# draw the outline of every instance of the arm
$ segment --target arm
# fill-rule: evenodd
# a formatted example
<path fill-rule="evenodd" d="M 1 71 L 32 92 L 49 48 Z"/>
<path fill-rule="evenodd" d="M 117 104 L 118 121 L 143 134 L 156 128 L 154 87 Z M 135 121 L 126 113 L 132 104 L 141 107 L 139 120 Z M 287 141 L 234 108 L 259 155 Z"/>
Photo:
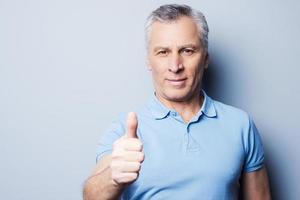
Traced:
<path fill-rule="evenodd" d="M 113 200 L 119 198 L 122 192 L 123 188 L 117 185 L 112 181 L 110 165 L 111 159 L 111 155 L 105 155 L 101 160 L 96 166 L 90 177 L 87 179 L 84 186 L 83 195 L 84 200 L 94 200 L 109 199 Z"/>
<path fill-rule="evenodd" d="M 269 188 L 268 178 L 266 169 L 264 167 L 259 170 L 247 173 L 244 173 L 242 177 L 242 199 L 247 200 L 271 200 L 271 196 Z"/>
<path fill-rule="evenodd" d="M 84 186 L 83 195 L 84 200 L 115 200 L 119 199 L 125 186 L 131 183 L 137 179 L 142 163 L 144 159 L 144 154 L 142 151 L 142 143 L 137 137 L 136 130 L 137 132 L 137 119 L 135 114 L 130 113 L 132 114 L 128 114 L 127 123 L 127 131 L 125 135 L 115 141 L 112 148 L 112 153 L 102 157 L 100 161 L 96 166 L 92 174 L 87 180 Z"/>

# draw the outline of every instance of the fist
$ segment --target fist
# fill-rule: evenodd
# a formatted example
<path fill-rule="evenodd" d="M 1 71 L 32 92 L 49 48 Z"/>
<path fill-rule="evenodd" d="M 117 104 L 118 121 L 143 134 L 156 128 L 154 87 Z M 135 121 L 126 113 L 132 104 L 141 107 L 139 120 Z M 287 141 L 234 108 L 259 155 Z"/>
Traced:
<path fill-rule="evenodd" d="M 127 117 L 127 129 L 125 135 L 120 138 L 114 142 L 113 146 L 113 150 L 111 156 L 112 157 L 110 165 L 111 171 L 112 180 L 115 185 L 122 185 L 133 182 L 138 178 L 139 172 L 141 168 L 141 164 L 144 159 L 143 147 L 141 142 L 137 136 L 137 130 L 138 122 L 135 113 L 130 112 Z"/>

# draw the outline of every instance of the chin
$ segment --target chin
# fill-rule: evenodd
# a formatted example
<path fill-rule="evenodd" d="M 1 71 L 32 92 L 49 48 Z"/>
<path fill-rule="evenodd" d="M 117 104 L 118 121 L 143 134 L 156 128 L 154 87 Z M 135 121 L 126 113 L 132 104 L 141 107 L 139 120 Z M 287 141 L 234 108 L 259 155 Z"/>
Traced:
<path fill-rule="evenodd" d="M 180 102 L 188 100 L 189 96 L 190 96 L 188 92 L 182 91 L 171 91 L 173 92 L 169 91 L 171 92 L 167 92 L 163 95 L 165 96 L 167 100 L 176 102 Z"/>

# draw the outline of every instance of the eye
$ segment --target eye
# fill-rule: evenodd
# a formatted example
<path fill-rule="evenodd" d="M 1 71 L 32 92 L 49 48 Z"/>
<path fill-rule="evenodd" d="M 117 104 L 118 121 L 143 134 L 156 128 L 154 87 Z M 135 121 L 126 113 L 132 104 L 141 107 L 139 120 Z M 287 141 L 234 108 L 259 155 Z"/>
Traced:
<path fill-rule="evenodd" d="M 182 53 L 185 55 L 191 55 L 195 52 L 194 49 L 184 48 L 186 49 L 182 49 L 181 52 Z"/>
<path fill-rule="evenodd" d="M 157 52 L 156 55 L 165 56 L 169 53 L 168 52 L 167 50 L 161 50 Z"/>

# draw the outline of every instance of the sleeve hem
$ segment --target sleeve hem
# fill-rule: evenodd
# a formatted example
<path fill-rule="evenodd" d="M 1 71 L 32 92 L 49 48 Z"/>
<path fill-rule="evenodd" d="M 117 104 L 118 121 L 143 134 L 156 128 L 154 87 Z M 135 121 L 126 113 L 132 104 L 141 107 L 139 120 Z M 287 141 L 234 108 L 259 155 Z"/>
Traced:
<path fill-rule="evenodd" d="M 99 152 L 96 156 L 96 163 L 100 162 L 98 161 L 101 160 L 102 157 L 110 153 L 111 153 L 112 150 L 110 149 L 106 150 L 105 150 L 100 153 Z"/>
<path fill-rule="evenodd" d="M 247 173 L 259 170 L 260 169 L 264 166 L 264 163 L 260 163 L 246 168 L 245 167 L 243 171 L 245 172 L 243 173 Z"/>

